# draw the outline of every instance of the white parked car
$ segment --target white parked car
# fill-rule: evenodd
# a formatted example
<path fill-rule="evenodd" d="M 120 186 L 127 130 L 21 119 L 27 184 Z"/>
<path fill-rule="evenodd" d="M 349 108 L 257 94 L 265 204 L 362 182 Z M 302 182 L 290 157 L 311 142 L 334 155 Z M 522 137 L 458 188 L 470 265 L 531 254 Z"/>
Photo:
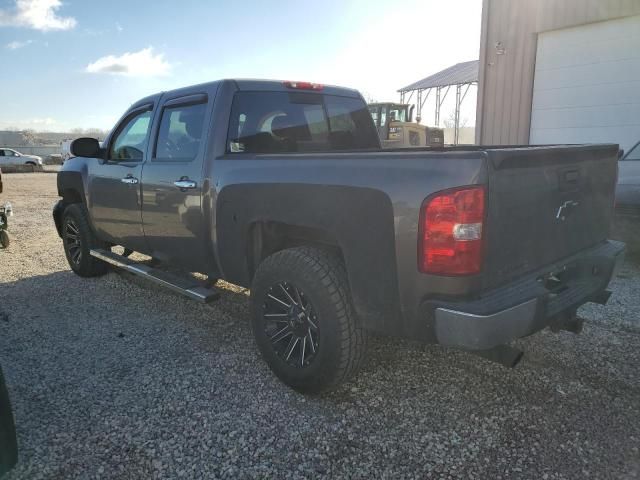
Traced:
<path fill-rule="evenodd" d="M 28 164 L 33 165 L 38 165 L 42 166 L 43 164 L 42 158 L 40 156 L 23 154 L 15 150 L 7 148 L 0 148 L 0 165 Z"/>

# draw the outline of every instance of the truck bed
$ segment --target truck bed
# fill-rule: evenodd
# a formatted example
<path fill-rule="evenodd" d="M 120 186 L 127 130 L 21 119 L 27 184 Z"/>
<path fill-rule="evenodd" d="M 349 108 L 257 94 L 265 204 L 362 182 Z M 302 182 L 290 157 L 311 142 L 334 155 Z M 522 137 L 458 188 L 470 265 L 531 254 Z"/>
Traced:
<path fill-rule="evenodd" d="M 396 330 L 401 317 L 410 323 L 417 317 L 420 305 L 427 299 L 472 299 L 525 275 L 605 241 L 609 231 L 616 177 L 618 145 L 562 145 L 558 146 L 484 146 L 410 149 L 312 154 L 241 154 L 225 155 L 215 160 L 218 183 L 218 204 L 224 205 L 218 214 L 218 249 L 236 256 L 248 249 L 242 231 L 259 218 L 274 218 L 283 223 L 324 229 L 341 248 L 350 273 L 355 303 L 383 331 Z M 435 192 L 462 185 L 485 185 L 487 190 L 487 214 L 485 236 L 485 257 L 481 273 L 469 276 L 426 275 L 417 270 L 417 242 L 420 208 L 425 198 Z M 223 270 L 233 282 L 248 285 L 251 272 L 243 266 L 220 256 Z M 564 220 L 557 217 L 559 208 L 567 202 L 576 202 L 564 209 Z M 244 204 L 242 215 L 229 205 Z M 248 225 L 238 225 L 244 217 Z"/>

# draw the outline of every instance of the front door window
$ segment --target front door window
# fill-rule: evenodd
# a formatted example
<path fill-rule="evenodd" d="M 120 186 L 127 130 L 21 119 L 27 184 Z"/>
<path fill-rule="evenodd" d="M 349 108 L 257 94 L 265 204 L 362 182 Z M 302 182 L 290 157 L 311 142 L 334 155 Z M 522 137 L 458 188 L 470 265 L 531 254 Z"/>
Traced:
<path fill-rule="evenodd" d="M 144 157 L 147 147 L 148 141 L 148 137 L 151 115 L 151 111 L 145 111 L 133 115 L 122 124 L 118 132 L 111 143 L 109 154 L 109 159 L 119 161 L 141 161 Z"/>

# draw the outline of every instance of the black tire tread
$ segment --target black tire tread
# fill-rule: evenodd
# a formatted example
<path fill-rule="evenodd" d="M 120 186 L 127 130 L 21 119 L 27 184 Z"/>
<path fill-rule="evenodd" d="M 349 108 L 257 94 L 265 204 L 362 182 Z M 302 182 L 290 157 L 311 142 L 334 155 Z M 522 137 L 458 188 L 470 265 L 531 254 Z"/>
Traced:
<path fill-rule="evenodd" d="M 337 333 L 341 347 L 338 366 L 336 370 L 330 378 L 326 378 L 313 393 L 333 389 L 350 378 L 359 370 L 366 356 L 368 340 L 368 334 L 357 319 L 352 305 L 346 271 L 343 263 L 338 255 L 330 251 L 308 246 L 287 249 L 277 252 L 266 259 L 261 263 L 259 268 L 270 268 L 271 264 L 278 264 L 292 271 L 302 271 L 317 278 L 326 289 L 337 314 L 336 319 L 339 326 Z"/>
<path fill-rule="evenodd" d="M 68 262 L 75 273 L 83 277 L 94 277 L 103 275 L 107 273 L 109 269 L 109 265 L 100 260 L 89 255 L 88 250 L 94 248 L 103 249 L 107 248 L 107 244 L 99 240 L 95 235 L 91 227 L 86 208 L 82 203 L 75 203 L 67 206 L 63 214 L 63 226 L 66 217 L 71 214 L 77 223 L 82 237 L 87 246 L 86 252 L 82 252 L 85 260 L 79 269 L 73 268 L 70 261 Z"/>
<path fill-rule="evenodd" d="M 11 242 L 10 236 L 6 230 L 0 230 L 0 245 L 4 248 L 8 248 Z"/>

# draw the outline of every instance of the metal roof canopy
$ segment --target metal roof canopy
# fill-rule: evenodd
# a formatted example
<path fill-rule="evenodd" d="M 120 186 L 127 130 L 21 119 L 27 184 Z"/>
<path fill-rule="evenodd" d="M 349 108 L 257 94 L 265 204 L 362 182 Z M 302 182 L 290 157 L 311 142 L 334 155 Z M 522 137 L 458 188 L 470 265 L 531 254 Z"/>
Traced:
<path fill-rule="evenodd" d="M 440 121 L 440 113 L 441 107 L 452 85 L 456 87 L 455 118 L 454 144 L 458 144 L 460 115 L 460 107 L 471 85 L 477 85 L 478 81 L 479 60 L 473 60 L 456 64 L 432 75 L 398 90 L 401 103 L 409 103 L 417 91 L 416 107 L 417 105 L 417 122 L 421 120 L 422 108 L 432 90 L 435 89 L 436 93 L 435 106 L 435 124 L 438 128 Z M 443 88 L 445 90 L 443 95 L 442 93 Z"/>

